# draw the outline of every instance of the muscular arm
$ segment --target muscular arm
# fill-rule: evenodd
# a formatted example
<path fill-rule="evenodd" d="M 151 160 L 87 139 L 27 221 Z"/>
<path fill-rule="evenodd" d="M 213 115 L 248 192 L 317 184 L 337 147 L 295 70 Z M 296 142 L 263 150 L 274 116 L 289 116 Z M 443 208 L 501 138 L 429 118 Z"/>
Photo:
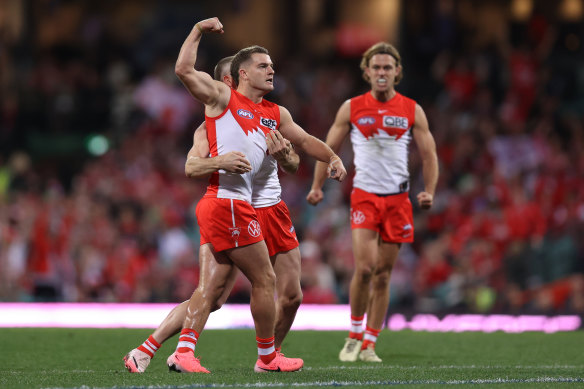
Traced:
<path fill-rule="evenodd" d="M 203 33 L 208 32 L 223 33 L 223 27 L 217 18 L 211 18 L 199 22 L 194 26 L 181 47 L 175 66 L 175 73 L 190 93 L 198 100 L 205 104 L 207 113 L 211 116 L 217 116 L 227 106 L 230 95 L 230 88 L 222 82 L 214 80 L 209 74 L 195 69 L 195 65 L 199 44 Z"/>
<path fill-rule="evenodd" d="M 413 137 L 419 150 L 423 165 L 423 176 L 425 189 L 417 195 L 418 202 L 422 209 L 429 209 L 432 205 L 439 174 L 438 163 L 435 141 L 430 131 L 426 116 L 421 106 L 417 104 L 415 111 L 415 123 L 413 129 Z"/>
<path fill-rule="evenodd" d="M 280 106 L 280 116 L 281 118 L 279 130 L 284 137 L 288 139 L 296 146 L 316 159 L 328 163 L 328 171 L 331 178 L 341 181 L 346 177 L 346 171 L 340 159 L 327 144 L 315 137 L 307 133 L 293 121 L 289 111 Z"/>
<path fill-rule="evenodd" d="M 251 165 L 243 153 L 233 151 L 223 155 L 209 158 L 210 151 L 207 136 L 205 123 L 202 123 L 195 132 L 193 138 L 193 145 L 187 155 L 187 160 L 185 164 L 185 173 L 188 178 L 203 178 L 220 169 L 233 173 L 242 174 L 251 170 Z"/>
<path fill-rule="evenodd" d="M 338 111 L 334 122 L 327 135 L 326 144 L 329 145 L 334 152 L 338 152 L 343 142 L 350 130 L 350 100 L 346 100 L 341 106 Z M 307 198 L 308 202 L 313 205 L 318 204 L 323 198 L 322 187 L 326 178 L 327 164 L 320 162 L 316 162 L 312 186 Z"/>

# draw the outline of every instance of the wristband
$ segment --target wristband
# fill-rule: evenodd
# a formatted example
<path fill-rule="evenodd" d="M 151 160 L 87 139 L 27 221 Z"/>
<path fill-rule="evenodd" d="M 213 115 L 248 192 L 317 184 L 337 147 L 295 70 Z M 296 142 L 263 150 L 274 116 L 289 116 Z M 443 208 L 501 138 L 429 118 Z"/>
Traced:
<path fill-rule="evenodd" d="M 198 23 L 196 23 L 195 26 L 199 31 L 202 35 L 203 33 L 203 31 L 201 27 L 200 27 Z"/>

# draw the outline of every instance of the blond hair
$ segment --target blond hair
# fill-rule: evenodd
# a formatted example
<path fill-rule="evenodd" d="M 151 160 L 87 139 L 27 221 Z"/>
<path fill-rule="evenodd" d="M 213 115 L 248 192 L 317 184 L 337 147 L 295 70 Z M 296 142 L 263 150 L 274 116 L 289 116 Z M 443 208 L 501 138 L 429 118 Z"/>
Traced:
<path fill-rule="evenodd" d="M 392 45 L 388 43 L 384 42 L 378 42 L 366 50 L 363 55 L 361 60 L 360 67 L 363 72 L 363 77 L 368 83 L 370 82 L 369 78 L 365 72 L 365 70 L 369 65 L 371 59 L 374 55 L 381 54 L 387 54 L 393 57 L 396 63 L 396 67 L 401 67 L 401 57 L 397 49 Z M 396 85 L 400 82 L 403 77 L 403 69 L 395 78 L 394 84 Z"/>

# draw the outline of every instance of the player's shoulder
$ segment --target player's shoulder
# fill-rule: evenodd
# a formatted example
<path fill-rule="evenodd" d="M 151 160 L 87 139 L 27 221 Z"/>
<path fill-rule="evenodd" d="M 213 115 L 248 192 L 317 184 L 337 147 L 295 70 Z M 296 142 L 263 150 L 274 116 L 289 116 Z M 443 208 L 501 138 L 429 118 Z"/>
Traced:
<path fill-rule="evenodd" d="M 396 91 L 396 97 L 397 97 L 403 101 L 408 104 L 414 105 L 414 107 L 417 103 L 415 100 L 400 93 Z"/>
<path fill-rule="evenodd" d="M 281 106 L 268 100 L 264 98 L 263 97 L 261 104 L 265 107 L 271 109 L 276 109 L 285 108 Z"/>
<path fill-rule="evenodd" d="M 350 103 L 349 104 L 353 103 L 355 104 L 359 104 L 367 99 L 370 94 L 370 92 L 366 92 L 364 93 L 353 97 L 346 101 Z"/>

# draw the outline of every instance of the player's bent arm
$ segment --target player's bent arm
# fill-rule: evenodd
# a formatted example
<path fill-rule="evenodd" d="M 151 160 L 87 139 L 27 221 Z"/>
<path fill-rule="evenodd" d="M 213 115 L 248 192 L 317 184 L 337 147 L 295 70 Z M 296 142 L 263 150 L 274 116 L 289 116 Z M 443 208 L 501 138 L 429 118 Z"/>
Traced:
<path fill-rule="evenodd" d="M 438 161 L 435 141 L 430 131 L 427 118 L 421 106 L 417 104 L 415 110 L 415 121 L 413 129 L 413 137 L 419 151 L 423 165 L 423 175 L 425 190 L 428 193 L 432 196 L 434 195 L 439 175 Z"/>
<path fill-rule="evenodd" d="M 283 136 L 290 140 L 293 144 L 297 146 L 302 150 L 316 159 L 328 163 L 328 170 L 330 177 L 341 181 L 346 177 L 346 171 L 342 162 L 339 158 L 328 145 L 317 138 L 307 133 L 298 125 L 293 121 L 289 111 L 280 106 L 280 114 L 281 120 L 279 129 Z"/>
<path fill-rule="evenodd" d="M 266 136 L 266 144 L 268 149 L 268 153 L 272 155 L 277 162 L 284 171 L 290 174 L 296 173 L 300 160 L 298 154 L 296 154 L 289 140 L 285 139 L 278 130 L 271 130 Z"/>
<path fill-rule="evenodd" d="M 217 18 L 211 18 L 199 22 L 194 26 L 181 47 L 175 66 L 175 73 L 190 93 L 198 100 L 207 106 L 212 107 L 223 104 L 226 106 L 229 100 L 230 94 L 230 88 L 222 82 L 214 80 L 210 75 L 205 72 L 199 71 L 194 68 L 197 56 L 198 47 L 203 33 L 210 32 L 223 33 L 222 25 Z"/>
<path fill-rule="evenodd" d="M 284 160 L 278 160 L 278 163 L 285 172 L 289 174 L 295 174 L 298 169 L 300 161 L 300 157 L 294 150 L 291 144 L 287 147 L 289 148 L 289 152 Z"/>
<path fill-rule="evenodd" d="M 347 136 L 350 130 L 350 100 L 346 100 L 339 109 L 337 113 L 334 121 L 327 135 L 326 144 L 330 146 L 332 150 L 336 153 L 340 150 L 341 145 Z M 325 179 L 326 181 L 327 164 L 318 161 L 315 166 L 315 170 L 311 190 L 320 190 L 324 184 Z"/>
<path fill-rule="evenodd" d="M 210 150 L 207 135 L 205 123 L 202 123 L 195 132 L 193 138 L 193 145 L 187 155 L 187 160 L 185 164 L 185 173 L 188 178 L 203 178 L 218 170 L 222 169 L 228 172 L 242 174 L 251 170 L 251 166 L 243 153 L 237 152 L 230 152 L 220 156 L 213 157 L 209 157 Z"/>
<path fill-rule="evenodd" d="M 207 176 L 218 169 L 218 164 L 216 159 L 212 158 L 208 158 L 209 154 L 209 145 L 207 140 L 205 123 L 202 123 L 195 131 L 193 138 L 193 145 L 187 155 L 187 160 L 185 164 L 185 173 L 188 178 L 202 178 Z"/>

